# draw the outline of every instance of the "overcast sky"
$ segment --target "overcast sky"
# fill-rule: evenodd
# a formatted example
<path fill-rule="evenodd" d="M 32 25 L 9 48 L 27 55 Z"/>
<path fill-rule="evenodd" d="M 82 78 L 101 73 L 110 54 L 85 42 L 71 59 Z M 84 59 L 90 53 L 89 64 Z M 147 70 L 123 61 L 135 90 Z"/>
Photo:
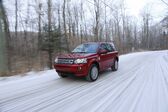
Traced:
<path fill-rule="evenodd" d="M 127 6 L 128 10 L 129 8 L 130 14 L 131 14 L 137 17 L 139 17 L 142 11 L 145 7 L 149 7 L 151 14 L 155 19 L 156 21 L 160 21 L 166 14 L 167 12 L 168 14 L 168 6 L 167 6 L 160 0 L 126 0 Z M 168 0 L 165 0 L 167 1 L 168 1 Z"/>

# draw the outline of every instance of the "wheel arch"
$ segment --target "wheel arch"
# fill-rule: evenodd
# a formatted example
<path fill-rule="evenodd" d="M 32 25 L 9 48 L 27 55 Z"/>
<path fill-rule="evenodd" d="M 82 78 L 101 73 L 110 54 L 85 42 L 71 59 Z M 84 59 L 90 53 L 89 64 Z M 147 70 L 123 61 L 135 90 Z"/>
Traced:
<path fill-rule="evenodd" d="M 116 57 L 115 60 L 117 60 L 119 63 L 119 57 Z"/>
<path fill-rule="evenodd" d="M 97 61 L 93 61 L 90 66 L 94 64 L 98 67 L 98 70 L 100 70 L 100 66 L 98 62 Z"/>

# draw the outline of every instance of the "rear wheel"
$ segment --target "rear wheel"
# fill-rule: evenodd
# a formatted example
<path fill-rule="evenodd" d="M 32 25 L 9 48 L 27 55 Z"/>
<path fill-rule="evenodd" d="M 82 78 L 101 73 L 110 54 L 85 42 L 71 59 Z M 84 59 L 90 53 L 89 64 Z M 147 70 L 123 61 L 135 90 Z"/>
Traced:
<path fill-rule="evenodd" d="M 97 80 L 98 78 L 99 72 L 98 67 L 94 64 L 92 65 L 91 65 L 88 75 L 86 77 L 87 80 L 92 82 Z"/>
<path fill-rule="evenodd" d="M 58 73 L 59 77 L 64 78 L 68 77 L 68 76 L 62 73 Z"/>
<path fill-rule="evenodd" d="M 118 62 L 119 61 L 115 60 L 113 66 L 111 67 L 112 71 L 117 71 L 118 69 Z"/>

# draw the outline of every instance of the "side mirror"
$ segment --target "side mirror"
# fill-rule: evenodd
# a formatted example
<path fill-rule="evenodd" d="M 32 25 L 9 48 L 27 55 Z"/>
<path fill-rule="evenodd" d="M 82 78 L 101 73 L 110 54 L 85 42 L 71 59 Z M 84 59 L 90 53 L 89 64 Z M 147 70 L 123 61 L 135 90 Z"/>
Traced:
<path fill-rule="evenodd" d="M 98 52 L 101 54 L 105 54 L 109 51 L 102 49 Z"/>

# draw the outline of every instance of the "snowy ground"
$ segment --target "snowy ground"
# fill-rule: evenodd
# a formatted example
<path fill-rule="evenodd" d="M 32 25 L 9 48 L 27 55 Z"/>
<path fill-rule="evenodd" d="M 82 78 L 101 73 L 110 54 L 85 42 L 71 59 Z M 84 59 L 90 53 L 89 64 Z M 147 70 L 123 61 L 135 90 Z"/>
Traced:
<path fill-rule="evenodd" d="M 108 70 L 100 75 L 99 79 L 95 82 L 91 83 L 88 82 L 83 79 L 70 78 L 64 79 L 59 78 L 56 74 L 54 70 L 37 73 L 35 75 L 31 75 L 23 77 L 19 77 L 10 79 L 0 80 L 0 112 L 35 112 L 39 111 L 44 112 L 168 112 L 168 51 L 157 51 L 155 52 L 134 53 L 132 54 L 124 55 L 120 57 L 120 66 L 118 72 L 112 72 Z"/>

